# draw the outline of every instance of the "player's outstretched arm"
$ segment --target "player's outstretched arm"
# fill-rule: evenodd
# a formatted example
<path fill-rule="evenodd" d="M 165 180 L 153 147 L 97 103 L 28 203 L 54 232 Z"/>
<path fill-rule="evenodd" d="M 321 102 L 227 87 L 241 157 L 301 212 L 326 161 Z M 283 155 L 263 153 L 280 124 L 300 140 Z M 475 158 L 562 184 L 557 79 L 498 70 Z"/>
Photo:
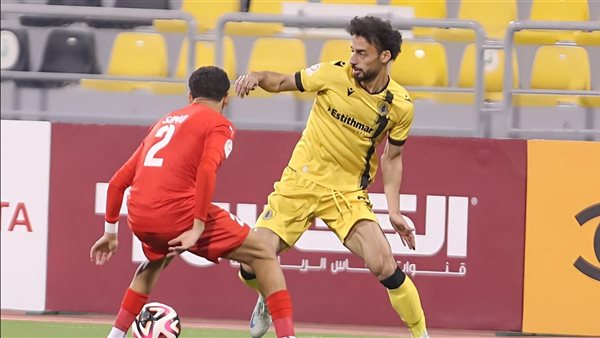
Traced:
<path fill-rule="evenodd" d="M 402 146 L 395 145 L 388 142 L 381 158 L 381 166 L 383 177 L 384 191 L 388 205 L 389 216 L 391 224 L 399 234 L 404 245 L 411 249 L 415 250 L 414 228 L 406 222 L 400 211 L 399 202 L 399 193 L 402 177 L 403 166 L 402 159 Z"/>
<path fill-rule="evenodd" d="M 240 76 L 235 82 L 237 96 L 243 97 L 247 95 L 258 86 L 267 91 L 270 92 L 276 93 L 284 91 L 296 91 L 298 90 L 295 79 L 295 75 L 285 75 L 280 73 L 265 71 L 259 72 L 251 72 L 245 75 Z"/>

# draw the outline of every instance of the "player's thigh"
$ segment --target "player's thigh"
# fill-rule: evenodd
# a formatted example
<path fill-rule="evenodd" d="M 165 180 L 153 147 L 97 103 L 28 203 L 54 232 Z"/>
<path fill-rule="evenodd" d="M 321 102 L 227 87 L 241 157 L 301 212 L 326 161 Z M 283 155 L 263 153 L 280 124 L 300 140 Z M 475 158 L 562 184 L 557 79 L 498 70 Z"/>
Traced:
<path fill-rule="evenodd" d="M 241 246 L 238 247 L 234 250 L 226 255 L 225 258 L 234 260 L 251 265 L 255 260 L 276 260 L 276 252 L 278 241 L 273 241 L 267 242 L 255 231 L 250 231 Z"/>
<path fill-rule="evenodd" d="M 134 231 L 134 235 L 141 241 L 143 253 L 150 262 L 155 262 L 162 261 L 166 256 L 169 252 L 169 246 L 168 242 L 172 239 L 180 235 L 184 231 L 179 231 L 160 233 Z M 157 262 L 152 264 L 158 264 Z"/>
<path fill-rule="evenodd" d="M 314 217 L 315 209 L 323 193 L 323 188 L 303 178 L 294 171 L 286 167 L 281 180 L 275 184 L 275 190 L 268 196 L 268 203 L 256 222 L 255 228 L 264 228 L 268 229 L 279 237 L 287 246 L 291 247 L 309 227 Z"/>
<path fill-rule="evenodd" d="M 344 245 L 352 252 L 363 259 L 371 272 L 377 276 L 380 280 L 389 277 L 395 271 L 397 264 L 392 254 L 390 245 L 385 236 L 378 223 L 371 220 L 358 220 L 344 240 Z"/>
<path fill-rule="evenodd" d="M 346 238 L 356 224 L 362 220 L 369 220 L 377 223 L 377 219 L 374 213 L 366 191 L 358 190 L 360 191 L 344 192 L 332 191 L 326 196 L 322 200 L 317 209 L 317 217 L 321 218 L 344 244 Z"/>
<path fill-rule="evenodd" d="M 223 209 L 213 209 L 218 207 L 213 205 L 209 213 L 209 217 L 206 222 L 204 231 L 194 246 L 187 251 L 196 255 L 201 256 L 216 263 L 220 257 L 225 257 L 230 253 L 242 246 L 248 235 L 251 231 L 251 228 L 234 215 Z"/>

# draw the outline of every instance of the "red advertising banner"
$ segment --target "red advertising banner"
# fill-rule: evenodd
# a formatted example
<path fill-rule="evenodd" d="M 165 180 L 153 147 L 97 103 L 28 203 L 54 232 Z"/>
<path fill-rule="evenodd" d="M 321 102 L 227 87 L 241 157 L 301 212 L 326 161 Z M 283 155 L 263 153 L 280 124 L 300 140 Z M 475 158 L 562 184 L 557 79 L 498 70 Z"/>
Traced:
<path fill-rule="evenodd" d="M 400 208 L 417 230 L 417 252 L 410 252 L 404 248 L 389 224 L 381 181 L 377 179 L 370 191 L 371 200 L 400 266 L 417 283 L 430 327 L 500 330 L 520 330 L 522 314 L 526 155 L 526 141 L 412 137 L 405 147 L 405 165 Z M 47 306 L 48 310 L 116 313 L 125 290 L 141 257 L 137 246 L 125 226 L 121 226 L 119 253 L 106 265 L 99 268 L 89 261 L 89 248 L 103 230 L 104 184 L 137 146 L 147 129 L 143 127 L 53 124 L 52 147 Z M 364 264 L 345 249 L 322 222 L 318 221 L 299 241 L 296 248 L 281 255 L 281 262 L 294 303 L 295 321 L 302 322 L 401 326 L 401 322 L 390 305 L 384 288 L 365 268 Z M 214 200 L 252 225 L 288 160 L 299 134 L 288 132 L 239 131 L 233 153 L 221 168 Z M 172 305 L 184 317 L 248 319 L 257 295 L 237 280 L 237 263 L 223 260 L 218 266 L 186 255 L 165 270 L 151 299 Z"/>

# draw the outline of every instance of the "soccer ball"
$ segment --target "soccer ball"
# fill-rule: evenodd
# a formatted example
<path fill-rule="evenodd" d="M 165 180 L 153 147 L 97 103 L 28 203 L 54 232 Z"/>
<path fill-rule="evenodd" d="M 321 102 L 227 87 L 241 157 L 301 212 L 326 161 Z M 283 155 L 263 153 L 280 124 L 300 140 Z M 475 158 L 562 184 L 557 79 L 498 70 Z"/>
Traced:
<path fill-rule="evenodd" d="M 180 321 L 177 313 L 172 307 L 158 302 L 153 302 L 145 305 L 135 319 L 132 328 L 133 337 L 138 338 L 176 338 L 180 335 L 181 329 Z"/>

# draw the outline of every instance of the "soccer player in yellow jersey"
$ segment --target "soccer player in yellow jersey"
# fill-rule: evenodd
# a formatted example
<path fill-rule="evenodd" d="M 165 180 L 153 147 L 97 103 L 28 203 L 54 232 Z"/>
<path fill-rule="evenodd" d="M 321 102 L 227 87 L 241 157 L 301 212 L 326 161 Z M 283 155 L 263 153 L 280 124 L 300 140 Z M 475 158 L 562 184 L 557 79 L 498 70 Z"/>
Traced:
<path fill-rule="evenodd" d="M 309 227 L 315 218 L 321 218 L 349 250 L 363 259 L 369 269 L 387 290 L 392 306 L 407 325 L 413 337 L 428 337 L 425 319 L 416 287 L 398 266 L 374 214 L 367 193 L 368 186 L 373 181 L 377 166 L 376 146 L 387 139 L 385 150 L 381 158 L 384 187 L 391 223 L 405 244 L 411 249 L 415 248 L 414 228 L 405 221 L 399 209 L 399 192 L 402 175 L 402 152 L 413 118 L 413 104 L 406 90 L 389 77 L 388 65 L 399 54 L 402 41 L 402 35 L 393 29 L 389 22 L 376 17 L 366 16 L 352 19 L 347 28 L 351 38 L 351 54 L 349 62 L 339 61 L 317 64 L 291 75 L 268 72 L 252 72 L 236 79 L 236 93 L 243 98 L 258 86 L 269 92 L 294 91 L 318 92 L 304 131 L 281 178 L 268 198 L 268 204 L 256 222 L 256 231 L 272 249 L 278 253 L 292 246 Z M 252 337 L 262 337 L 267 331 L 271 321 L 260 296 L 251 318 L 250 331 Z M 243 264 L 239 275 L 247 285 L 257 289 L 255 275 L 249 266 Z"/>

